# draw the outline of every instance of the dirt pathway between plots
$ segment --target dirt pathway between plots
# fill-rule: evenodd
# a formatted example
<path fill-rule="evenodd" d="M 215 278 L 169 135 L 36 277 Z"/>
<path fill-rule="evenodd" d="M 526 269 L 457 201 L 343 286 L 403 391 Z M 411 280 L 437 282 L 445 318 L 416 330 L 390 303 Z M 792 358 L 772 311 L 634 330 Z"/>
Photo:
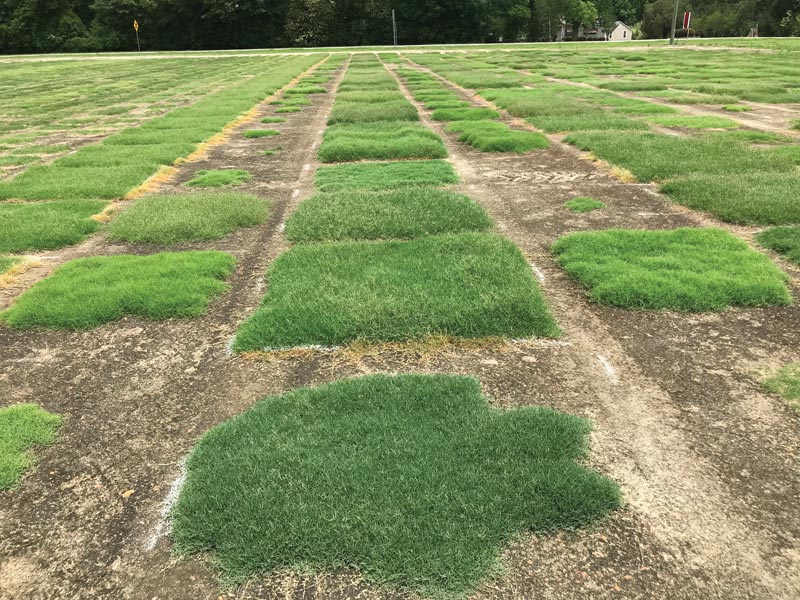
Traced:
<path fill-rule="evenodd" d="M 638 100 L 672 108 L 684 115 L 725 117 L 749 128 L 783 135 L 791 138 L 800 139 L 800 131 L 792 130 L 792 121 L 800 117 L 800 109 L 794 107 L 774 106 L 769 104 L 743 101 L 744 104 L 754 109 L 750 112 L 734 112 L 708 106 L 700 106 L 672 103 L 662 100 L 641 95 L 640 93 L 609 90 L 583 82 L 577 82 L 565 79 L 545 76 L 544 79 L 548 82 L 567 85 L 598 91 L 610 93 L 620 97 Z M 523 69 L 517 69 L 519 73 L 530 76 L 536 74 Z"/>
<path fill-rule="evenodd" d="M 687 596 L 789 598 L 799 595 L 800 512 L 794 499 L 799 491 L 800 424 L 797 416 L 777 399 L 764 396 L 757 386 L 758 371 L 800 358 L 800 307 L 735 311 L 712 315 L 635 312 L 600 308 L 586 303 L 579 288 L 564 275 L 547 249 L 559 236 L 570 231 L 618 226 L 657 229 L 704 224 L 689 211 L 678 210 L 643 186 L 623 184 L 597 170 L 573 148 L 556 142 L 549 150 L 523 155 L 482 154 L 457 142 L 417 104 L 425 123 L 446 138 L 452 161 L 463 178 L 463 191 L 481 202 L 498 222 L 498 227 L 525 251 L 539 273 L 546 296 L 567 333 L 572 378 L 585 381 L 586 400 L 593 404 L 587 411 L 596 422 L 594 456 L 623 486 L 631 509 L 654 537 L 675 558 L 668 568 Z M 610 208 L 584 217 L 572 215 L 561 206 L 566 199 L 580 194 L 604 200 Z M 540 172 L 571 174 L 558 182 L 535 178 L 535 188 L 519 182 Z"/>

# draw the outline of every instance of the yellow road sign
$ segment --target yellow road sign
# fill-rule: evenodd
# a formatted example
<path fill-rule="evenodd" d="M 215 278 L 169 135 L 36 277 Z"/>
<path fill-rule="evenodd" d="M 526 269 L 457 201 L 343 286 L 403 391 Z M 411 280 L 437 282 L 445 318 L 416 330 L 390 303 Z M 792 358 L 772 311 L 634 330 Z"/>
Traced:
<path fill-rule="evenodd" d="M 138 33 L 139 25 L 137 20 L 134 20 L 133 25 L 134 30 Z"/>

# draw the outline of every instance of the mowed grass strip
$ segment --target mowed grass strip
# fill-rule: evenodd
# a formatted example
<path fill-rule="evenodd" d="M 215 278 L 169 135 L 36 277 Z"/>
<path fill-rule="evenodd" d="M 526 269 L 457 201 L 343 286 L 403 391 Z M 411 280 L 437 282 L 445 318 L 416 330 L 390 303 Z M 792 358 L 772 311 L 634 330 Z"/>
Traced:
<path fill-rule="evenodd" d="M 280 135 L 279 131 L 272 129 L 255 129 L 253 130 L 249 130 L 243 133 L 245 138 L 253 138 L 270 137 Z"/>
<path fill-rule="evenodd" d="M 542 133 L 514 130 L 504 123 L 485 120 L 451 122 L 447 127 L 447 131 L 460 133 L 458 140 L 468 144 L 483 152 L 511 152 L 522 153 L 549 147 L 549 141 Z"/>
<path fill-rule="evenodd" d="M 663 115 L 648 117 L 646 121 L 653 124 L 668 127 L 673 127 L 695 129 L 734 129 L 741 126 L 738 122 L 725 117 L 709 116 Z"/>
<path fill-rule="evenodd" d="M 286 237 L 293 243 L 352 240 L 408 239 L 429 235 L 470 231 L 485 231 L 493 225 L 484 209 L 468 197 L 447 191 L 424 187 L 407 187 L 402 189 L 382 192 L 371 191 L 320 193 L 303 202 L 286 223 Z"/>
<path fill-rule="evenodd" d="M 322 166 L 317 169 L 315 181 L 317 189 L 323 192 L 331 192 L 343 190 L 385 190 L 411 186 L 443 186 L 460 182 L 458 176 L 450 163 L 442 160 L 421 160 L 417 161 L 379 162 Z"/>
<path fill-rule="evenodd" d="M 11 253 L 39 250 L 49 250 L 56 249 L 79 242 L 99 228 L 100 224 L 89 217 L 101 212 L 107 205 L 106 201 L 92 200 L 66 200 L 61 201 L 34 203 L 0 203 L 0 252 Z"/>
<path fill-rule="evenodd" d="M 164 253 L 147 256 L 126 255 L 83 258 L 70 261 L 28 290 L 8 309 L 0 313 L 0 320 L 15 328 L 39 327 L 52 329 L 87 330 L 130 315 L 154 320 L 195 317 L 203 313 L 212 298 L 226 291 L 228 286 L 222 281 L 234 270 L 235 258 L 227 253 L 210 251 L 204 252 Z"/>
<path fill-rule="evenodd" d="M 564 269 L 589 289 L 589 297 L 598 303 L 633 309 L 666 309 L 691 312 L 716 311 L 735 306 L 758 306 L 789 305 L 792 301 L 787 286 L 789 278 L 768 259 L 731 234 L 717 228 L 683 228 L 669 231 L 650 231 L 615 229 L 570 234 L 558 240 L 552 248 Z"/>
<path fill-rule="evenodd" d="M 490 407 L 476 379 L 445 375 L 374 375 L 296 391 L 263 400 L 246 412 L 214 428 L 203 437 L 189 458 L 187 479 L 173 513 L 175 550 L 181 555 L 211 552 L 224 580 L 239 584 L 252 577 L 301 565 L 316 572 L 356 567 L 374 584 L 403 588 L 429 598 L 463 598 L 497 569 L 502 547 L 523 531 L 548 532 L 587 526 L 621 505 L 620 491 L 614 482 L 585 467 L 591 424 L 586 420 L 538 406 L 502 411 Z"/>
<path fill-rule="evenodd" d="M 20 259 L 14 257 L 10 257 L 0 256 L 0 276 L 7 271 L 12 267 L 19 262 Z"/>
<path fill-rule="evenodd" d="M 775 227 L 758 234 L 757 239 L 762 246 L 766 247 L 786 256 L 788 260 L 800 265 L 800 225 L 796 226 Z"/>
<path fill-rule="evenodd" d="M 248 171 L 240 169 L 222 169 L 220 170 L 201 170 L 196 173 L 194 178 L 185 183 L 187 186 L 200 187 L 215 187 L 239 184 L 247 181 L 252 177 Z"/>
<path fill-rule="evenodd" d="M 499 113 L 494 110 L 486 108 L 475 108 L 469 107 L 467 108 L 439 108 L 433 111 L 431 118 L 436 121 L 467 121 L 478 120 L 495 119 L 499 118 Z"/>
<path fill-rule="evenodd" d="M 410 124 L 406 122 L 379 122 L 377 123 L 349 124 L 333 125 L 326 130 L 319 152 L 319 159 L 324 163 L 370 160 L 411 159 L 418 158 L 443 158 L 448 155 L 443 142 L 436 133 L 418 124 Z"/>
<path fill-rule="evenodd" d="M 266 222 L 269 212 L 269 201 L 247 194 L 227 192 L 205 192 L 207 193 L 155 195 L 142 198 L 114 219 L 109 226 L 110 239 L 138 243 L 146 243 L 166 245 L 182 242 L 218 239 L 237 229 L 254 226 Z"/>
<path fill-rule="evenodd" d="M 519 250 L 505 238 L 490 233 L 463 233 L 428 237 L 408 241 L 372 242 L 346 242 L 297 246 L 276 259 L 267 274 L 269 290 L 260 308 L 239 329 L 233 347 L 238 352 L 267 350 L 310 345 L 338 345 L 358 341 L 370 343 L 411 340 L 440 335 L 468 338 L 495 337 L 519 338 L 532 336 L 557 337 L 560 332 L 544 301 L 526 260 Z"/>
<path fill-rule="evenodd" d="M 11 488 L 17 483 L 24 473 L 35 464 L 34 448 L 53 444 L 62 421 L 61 417 L 50 413 L 33 404 L 18 404 L 0 409 L 0 490 Z"/>

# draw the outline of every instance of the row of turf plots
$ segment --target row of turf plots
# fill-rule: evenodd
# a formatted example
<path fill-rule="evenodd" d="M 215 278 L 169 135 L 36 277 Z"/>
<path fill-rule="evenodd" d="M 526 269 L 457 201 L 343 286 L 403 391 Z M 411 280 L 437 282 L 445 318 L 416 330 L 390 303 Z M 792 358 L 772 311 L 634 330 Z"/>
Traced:
<path fill-rule="evenodd" d="M 505 66 L 499 66 L 458 56 L 438 55 L 414 55 L 413 59 L 463 87 L 479 90 L 480 96 L 546 132 L 566 134 L 566 141 L 613 165 L 622 178 L 643 183 L 658 182 L 663 192 L 680 204 L 709 214 L 728 223 L 757 227 L 780 226 L 759 233 L 759 240 L 766 246 L 787 255 L 790 260 L 800 251 L 800 205 L 795 201 L 800 193 L 800 146 L 791 135 L 740 128 L 736 122 L 719 118 L 683 116 L 675 108 L 620 96 L 608 91 L 583 88 L 540 80 L 535 82 Z M 671 131 L 653 131 L 652 126 L 675 129 Z"/>
<path fill-rule="evenodd" d="M 468 594 L 495 570 L 500 547 L 520 530 L 547 531 L 586 525 L 621 503 L 616 484 L 576 463 L 585 457 L 588 422 L 540 407 L 502 411 L 489 408 L 476 379 L 443 375 L 371 375 L 267 399 L 206 435 L 189 458 L 187 481 L 174 512 L 176 545 L 180 553 L 192 554 L 210 550 L 227 580 L 239 583 L 255 575 L 300 565 L 323 572 L 354 566 L 373 583 L 436 597 Z M 457 338 L 555 336 L 560 334 L 521 251 L 495 232 L 486 211 L 471 199 L 442 188 L 458 181 L 439 137 L 421 124 L 416 110 L 402 94 L 395 79 L 375 56 L 354 56 L 338 89 L 319 155 L 327 163 L 316 174 L 317 190 L 289 216 L 284 230 L 293 247 L 271 263 L 263 305 L 238 329 L 234 351 L 265 351 L 359 343 L 404 342 L 432 337 Z"/>
<path fill-rule="evenodd" d="M 242 83 L 264 67 L 271 68 L 275 61 L 256 57 L 232 57 L 214 61 L 199 58 L 189 59 L 162 59 L 158 69 L 142 69 L 141 61 L 131 60 L 98 61 L 94 60 L 57 60 L 43 64 L 5 63 L 0 81 L 0 96 L 4 99 L 0 112 L 0 174 L 10 176 L 31 165 L 52 160 L 88 143 L 97 141 L 121 129 L 134 126 L 179 107 L 188 105 L 211 93 Z"/>

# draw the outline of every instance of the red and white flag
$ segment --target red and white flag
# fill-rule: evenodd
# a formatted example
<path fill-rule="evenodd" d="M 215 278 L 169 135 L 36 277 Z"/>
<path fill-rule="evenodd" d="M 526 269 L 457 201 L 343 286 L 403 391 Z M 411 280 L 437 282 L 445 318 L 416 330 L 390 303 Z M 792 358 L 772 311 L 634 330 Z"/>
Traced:
<path fill-rule="evenodd" d="M 690 26 L 692 13 L 688 11 L 684 13 L 683 22 L 683 28 L 684 30 L 688 30 Z"/>

